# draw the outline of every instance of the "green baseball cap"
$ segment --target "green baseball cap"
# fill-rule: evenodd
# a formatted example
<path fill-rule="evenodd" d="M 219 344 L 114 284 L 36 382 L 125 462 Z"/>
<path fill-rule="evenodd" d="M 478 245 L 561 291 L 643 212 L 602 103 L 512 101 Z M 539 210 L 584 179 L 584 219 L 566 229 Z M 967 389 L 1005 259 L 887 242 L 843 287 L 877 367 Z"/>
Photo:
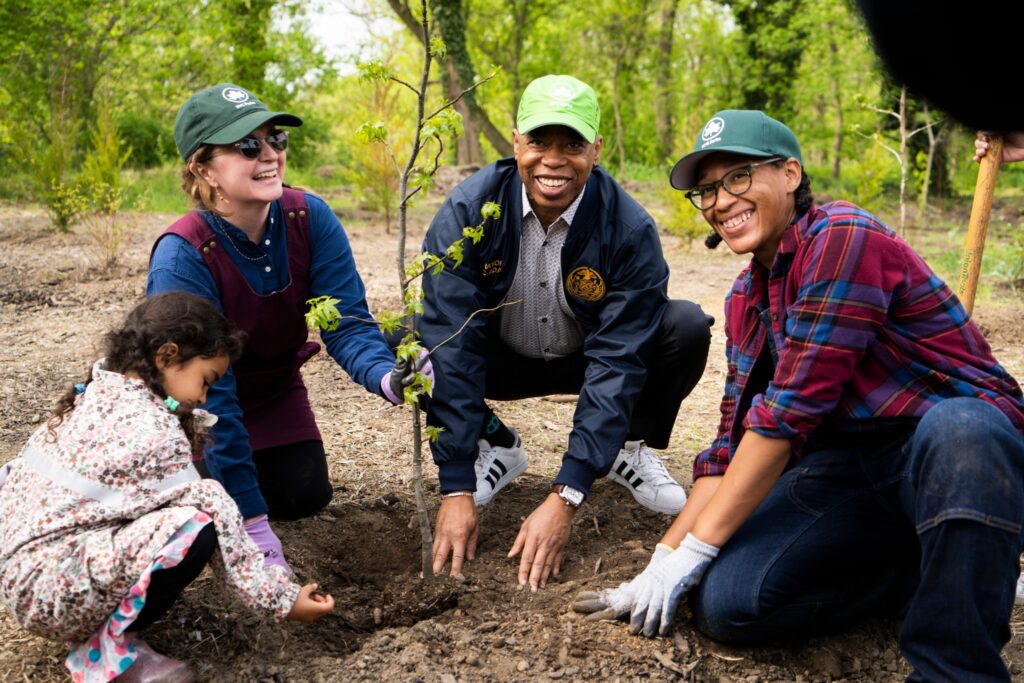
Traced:
<path fill-rule="evenodd" d="M 222 83 L 200 91 L 188 99 L 178 112 L 174 126 L 174 139 L 182 159 L 187 161 L 202 144 L 229 144 L 239 140 L 267 122 L 272 122 L 287 126 L 302 126 L 302 119 L 289 113 L 272 112 L 248 90 L 230 83 Z"/>
<path fill-rule="evenodd" d="M 670 183 L 675 189 L 686 190 L 692 188 L 697 184 L 696 173 L 697 166 L 704 157 L 716 152 L 726 152 L 753 157 L 795 157 L 802 165 L 802 157 L 800 147 L 794 134 L 787 126 L 757 110 L 724 110 L 718 112 L 704 125 L 695 142 L 693 151 L 679 159 L 670 173 Z"/>
<path fill-rule="evenodd" d="M 519 104 L 516 129 L 521 133 L 526 133 L 546 125 L 561 125 L 569 127 L 578 132 L 588 143 L 595 142 L 600 120 L 600 111 L 594 90 L 588 85 L 577 79 L 567 75 L 547 75 L 534 80 L 525 88 Z"/>

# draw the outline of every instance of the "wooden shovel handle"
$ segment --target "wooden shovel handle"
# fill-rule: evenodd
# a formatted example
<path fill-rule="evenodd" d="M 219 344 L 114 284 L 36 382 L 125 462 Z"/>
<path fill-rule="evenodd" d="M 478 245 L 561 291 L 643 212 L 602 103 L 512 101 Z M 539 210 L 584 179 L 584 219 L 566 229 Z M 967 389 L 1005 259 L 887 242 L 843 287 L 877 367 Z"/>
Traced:
<path fill-rule="evenodd" d="M 961 263 L 958 296 L 968 313 L 972 313 L 980 274 L 984 247 L 995 186 L 1000 164 L 1003 141 L 1001 136 L 991 136 L 988 150 L 980 162 L 979 169 L 969 222 L 969 226 Z"/>

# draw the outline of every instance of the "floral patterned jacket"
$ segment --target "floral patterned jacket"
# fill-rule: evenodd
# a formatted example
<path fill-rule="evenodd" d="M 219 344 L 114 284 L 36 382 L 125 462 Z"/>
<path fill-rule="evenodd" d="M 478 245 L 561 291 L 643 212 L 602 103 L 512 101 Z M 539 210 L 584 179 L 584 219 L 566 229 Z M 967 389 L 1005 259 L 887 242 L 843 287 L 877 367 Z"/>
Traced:
<path fill-rule="evenodd" d="M 100 628 L 132 588 L 179 529 L 201 512 L 213 520 L 220 547 L 213 560 L 214 570 L 231 585 L 248 606 L 270 612 L 282 620 L 290 611 L 299 590 L 281 567 L 265 568 L 262 554 L 248 536 L 236 505 L 217 481 L 200 478 L 192 464 L 190 447 L 177 419 L 142 382 L 102 369 L 102 359 L 93 368 L 93 380 L 78 398 L 75 409 L 51 435 L 44 424 L 30 438 L 0 489 L 0 598 L 20 625 L 35 634 L 58 640 L 82 641 Z"/>

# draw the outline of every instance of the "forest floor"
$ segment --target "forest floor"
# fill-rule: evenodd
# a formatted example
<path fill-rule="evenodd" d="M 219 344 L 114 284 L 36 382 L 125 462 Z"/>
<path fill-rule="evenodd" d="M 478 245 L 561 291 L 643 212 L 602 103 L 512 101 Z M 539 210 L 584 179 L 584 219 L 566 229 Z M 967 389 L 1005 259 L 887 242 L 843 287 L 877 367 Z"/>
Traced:
<path fill-rule="evenodd" d="M 206 571 L 147 638 L 159 650 L 190 661 L 202 681 L 635 681 L 898 681 L 910 671 L 897 646 L 899 622 L 880 619 L 841 633 L 767 647 L 726 647 L 697 633 L 684 607 L 671 638 L 632 638 L 623 624 L 585 622 L 568 608 L 577 591 L 618 584 L 640 571 L 670 519 L 641 509 L 621 487 L 601 480 L 576 518 L 560 578 L 536 593 L 520 590 L 515 581 L 517 562 L 505 558 L 522 520 L 543 499 L 560 462 L 575 407 L 571 396 L 496 403 L 497 414 L 521 433 L 530 458 L 530 470 L 481 511 L 478 556 L 466 569 L 464 581 L 444 577 L 428 585 L 419 578 L 419 540 L 411 482 L 410 412 L 389 406 L 355 384 L 324 354 L 317 355 L 304 372 L 328 452 L 335 493 L 331 506 L 311 519 L 275 524 L 290 562 L 303 580 L 317 581 L 337 599 L 335 613 L 313 624 L 275 624 L 249 612 Z M 94 357 L 99 334 L 122 318 L 144 293 L 146 263 L 151 242 L 175 216 L 143 213 L 136 233 L 113 269 L 103 269 L 86 233 L 55 234 L 39 208 L 3 204 L 0 217 L 0 464 L 16 456 L 27 436 L 47 418 L 59 393 L 82 376 Z M 725 369 L 721 299 L 746 261 L 722 247 L 713 253 L 664 233 L 663 246 L 672 271 L 670 296 L 695 300 L 716 317 L 707 372 L 681 410 L 671 444 L 662 454 L 670 472 L 689 490 L 692 458 L 714 436 Z M 354 215 L 344 218 L 373 311 L 397 308 L 394 235 L 387 235 L 372 216 Z M 5 612 L 0 612 L 0 681 L 65 681 L 64 647 L 21 632 Z M 1002 363 L 1018 378 L 1024 377 L 1024 316 L 1013 292 L 1007 290 L 979 303 L 976 317 Z M 1015 635 L 1004 652 L 1016 679 L 1024 680 L 1024 611 L 1016 609 L 1011 626 Z M 419 244 L 433 205 L 423 204 L 408 243 L 413 250 Z M 436 467 L 425 466 L 429 505 L 437 509 Z"/>

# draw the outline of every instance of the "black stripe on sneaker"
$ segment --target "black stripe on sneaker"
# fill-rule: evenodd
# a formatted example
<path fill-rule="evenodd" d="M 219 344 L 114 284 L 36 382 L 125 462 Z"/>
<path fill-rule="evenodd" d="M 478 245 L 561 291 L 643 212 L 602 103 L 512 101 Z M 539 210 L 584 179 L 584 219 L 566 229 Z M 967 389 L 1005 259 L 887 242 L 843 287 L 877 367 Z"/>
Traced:
<path fill-rule="evenodd" d="M 492 489 L 495 487 L 496 481 L 491 477 L 493 476 L 489 475 L 484 479 L 491 485 Z"/>
<path fill-rule="evenodd" d="M 503 473 L 499 473 L 499 472 L 496 468 L 492 467 L 489 471 L 489 477 L 493 477 L 495 480 L 499 480 Z"/>
<path fill-rule="evenodd" d="M 616 474 L 621 475 L 622 475 L 623 471 L 627 466 L 627 465 L 626 461 L 622 461 L 616 470 Z"/>
<path fill-rule="evenodd" d="M 626 473 L 622 475 L 626 480 L 632 482 L 632 479 L 635 475 L 636 474 L 633 469 L 629 469 Z"/>
<path fill-rule="evenodd" d="M 643 479 L 639 477 L 638 477 L 637 478 L 632 484 L 634 488 L 637 488 L 644 483 Z"/>
<path fill-rule="evenodd" d="M 495 458 L 493 465 L 497 466 L 501 471 L 501 476 L 504 476 L 508 471 L 507 467 L 499 460 Z M 494 472 L 493 468 L 491 471 Z"/>

